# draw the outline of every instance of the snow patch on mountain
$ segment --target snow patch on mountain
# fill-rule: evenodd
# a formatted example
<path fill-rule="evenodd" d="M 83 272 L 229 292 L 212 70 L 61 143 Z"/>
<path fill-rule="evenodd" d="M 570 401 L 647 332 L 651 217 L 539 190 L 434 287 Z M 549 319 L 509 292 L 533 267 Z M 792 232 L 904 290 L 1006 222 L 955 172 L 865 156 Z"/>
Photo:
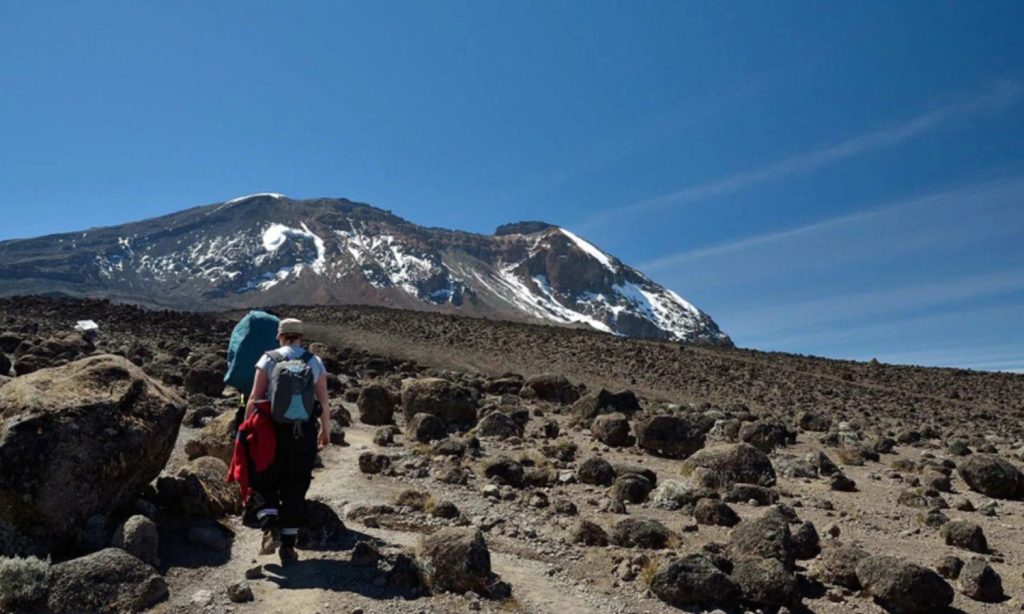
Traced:
<path fill-rule="evenodd" d="M 231 205 L 250 199 L 260 197 L 270 197 L 276 199 L 282 199 L 287 197 L 283 194 L 277 193 L 263 192 L 265 193 L 255 193 L 234 198 L 223 202 L 224 205 Z"/>
<path fill-rule="evenodd" d="M 617 268 L 609 256 L 595 246 L 569 231 L 563 228 L 558 228 L 560 232 L 574 242 L 578 248 L 599 262 L 611 271 L 616 272 Z"/>
<path fill-rule="evenodd" d="M 456 282 L 451 278 L 449 271 L 433 253 L 417 253 L 394 236 L 387 234 L 371 234 L 363 227 L 353 227 L 349 230 L 336 230 L 335 234 L 369 283 L 377 288 L 398 287 L 409 295 L 436 303 L 451 302 L 458 291 Z M 424 287 L 434 285 L 441 280 L 441 287 L 429 289 Z"/>

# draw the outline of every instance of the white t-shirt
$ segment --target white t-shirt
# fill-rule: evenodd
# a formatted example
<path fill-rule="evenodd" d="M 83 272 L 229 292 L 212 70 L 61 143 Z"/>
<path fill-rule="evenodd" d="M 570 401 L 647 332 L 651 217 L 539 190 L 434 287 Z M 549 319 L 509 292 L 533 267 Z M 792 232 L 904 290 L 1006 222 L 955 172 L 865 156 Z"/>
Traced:
<path fill-rule="evenodd" d="M 274 399 L 274 383 L 270 376 L 273 370 L 274 363 L 265 353 L 256 364 L 256 368 L 263 370 L 269 380 L 268 387 L 265 398 L 270 399 Z M 309 363 L 313 376 L 314 384 L 319 383 L 320 379 L 325 376 L 326 372 L 325 366 L 319 357 L 313 356 Z M 289 346 L 283 346 L 276 351 L 280 353 L 288 360 L 299 358 L 308 351 L 300 346 Z"/>

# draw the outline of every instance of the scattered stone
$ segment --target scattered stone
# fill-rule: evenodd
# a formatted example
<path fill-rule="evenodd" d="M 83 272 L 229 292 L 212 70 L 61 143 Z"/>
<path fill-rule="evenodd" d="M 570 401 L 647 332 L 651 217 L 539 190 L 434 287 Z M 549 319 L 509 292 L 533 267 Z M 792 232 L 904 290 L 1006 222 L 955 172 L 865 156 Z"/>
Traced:
<path fill-rule="evenodd" d="M 518 462 L 506 457 L 502 457 L 491 461 L 484 466 L 484 475 L 488 478 L 499 481 L 499 483 L 517 488 L 522 488 L 524 479 L 524 467 Z"/>
<path fill-rule="evenodd" d="M 812 565 L 810 569 L 813 576 L 825 583 L 842 587 L 852 590 L 858 590 L 860 586 L 856 570 L 857 564 L 862 560 L 868 557 L 869 553 L 858 547 L 846 545 L 838 545 L 823 549 L 819 557 Z"/>
<path fill-rule="evenodd" d="M 117 530 L 114 535 L 111 546 L 116 548 L 120 548 L 151 566 L 155 566 L 159 563 L 158 558 L 159 540 L 157 528 L 154 522 L 145 516 L 135 515 L 126 520 Z"/>
<path fill-rule="evenodd" d="M 438 417 L 428 413 L 417 413 L 408 422 L 406 428 L 407 437 L 419 442 L 424 443 L 445 439 L 448 435 L 444 422 Z"/>
<path fill-rule="evenodd" d="M 696 504 L 693 511 L 693 515 L 696 522 L 701 525 L 706 525 L 732 527 L 739 523 L 740 519 L 734 510 L 725 503 L 719 500 L 708 498 L 701 498 Z"/>
<path fill-rule="evenodd" d="M 367 474 L 376 474 L 380 473 L 391 466 L 391 459 L 389 456 L 372 452 L 363 452 L 358 458 L 358 464 L 361 472 Z"/>
<path fill-rule="evenodd" d="M 76 614 L 84 611 L 93 612 L 135 612 L 147 610 L 168 597 L 168 588 L 163 578 L 150 566 L 123 550 L 115 548 L 108 548 L 86 556 L 53 565 L 50 572 L 50 582 L 46 611 L 56 614 Z"/>
<path fill-rule="evenodd" d="M 976 557 L 966 562 L 960 571 L 958 578 L 958 588 L 965 595 L 974 600 L 989 603 L 999 602 L 1005 599 L 1001 578 L 984 559 Z"/>
<path fill-rule="evenodd" d="M 800 524 L 795 531 L 792 531 L 792 540 L 795 556 L 797 560 L 806 560 L 813 559 L 821 553 L 820 537 L 813 523 L 807 521 Z"/>
<path fill-rule="evenodd" d="M 646 419 L 638 421 L 635 428 L 637 442 L 637 446 L 653 454 L 670 458 L 686 458 L 698 451 L 705 445 L 705 430 L 696 422 L 688 418 L 670 415 L 655 415 Z"/>
<path fill-rule="evenodd" d="M 795 603 L 799 600 L 796 577 L 778 560 L 771 558 L 762 558 L 750 556 L 742 556 L 734 559 L 731 577 L 741 589 L 744 602 L 757 606 L 778 607 Z"/>
<path fill-rule="evenodd" d="M 829 480 L 830 488 L 831 490 L 839 492 L 855 492 L 857 489 L 856 482 L 852 479 L 841 473 L 838 473 L 831 476 Z"/>
<path fill-rule="evenodd" d="M 598 416 L 592 423 L 590 428 L 595 439 L 611 447 L 621 447 L 628 444 L 630 437 L 630 425 L 628 419 L 624 414 L 615 412 Z"/>
<path fill-rule="evenodd" d="M 707 447 L 696 452 L 685 461 L 682 468 L 683 475 L 691 476 L 699 484 L 714 488 L 726 488 L 736 483 L 747 483 L 771 487 L 775 482 L 775 473 L 770 460 L 765 453 L 746 443 L 738 443 Z"/>
<path fill-rule="evenodd" d="M 616 471 L 609 462 L 600 457 L 591 457 L 581 463 L 577 471 L 577 478 L 580 483 L 603 486 L 608 486 L 612 484 L 616 476 Z"/>
<path fill-rule="evenodd" d="M 974 454 L 959 462 L 956 470 L 972 490 L 993 498 L 1006 499 L 1013 499 L 1024 498 L 1024 474 L 1013 464 L 998 456 L 990 454 Z"/>
<path fill-rule="evenodd" d="M 610 540 L 618 546 L 633 548 L 660 549 L 668 548 L 674 539 L 672 532 L 660 522 L 652 519 L 628 518 L 619 521 L 614 527 Z"/>
<path fill-rule="evenodd" d="M 499 439 L 508 439 L 514 437 L 522 437 L 523 433 L 523 429 L 521 425 L 516 422 L 507 414 L 501 411 L 493 411 L 480 419 L 476 427 L 476 432 L 479 437 L 491 437 Z"/>
<path fill-rule="evenodd" d="M 981 527 L 977 524 L 969 521 L 960 520 L 956 520 L 947 523 L 942 526 L 941 532 L 946 544 L 972 551 L 978 553 L 986 553 L 988 550 L 987 540 Z"/>
<path fill-rule="evenodd" d="M 759 518 L 743 521 L 733 529 L 728 542 L 728 550 L 735 555 L 747 555 L 765 558 L 773 558 L 781 562 L 787 569 L 791 569 L 796 559 L 796 553 L 787 519 L 775 506 Z"/>
<path fill-rule="evenodd" d="M 617 477 L 608 494 L 614 499 L 621 502 L 638 504 L 646 501 L 648 496 L 653 489 L 652 483 L 645 477 L 639 474 L 631 473 Z"/>
<path fill-rule="evenodd" d="M 958 557 L 946 555 L 940 559 L 936 566 L 936 571 L 943 577 L 947 579 L 953 580 L 957 579 L 964 565 L 964 561 Z"/>
<path fill-rule="evenodd" d="M 407 421 L 412 420 L 416 414 L 423 413 L 435 416 L 446 425 L 473 425 L 476 421 L 477 402 L 472 392 L 467 388 L 441 378 L 410 378 L 402 381 L 401 396 L 402 411 Z"/>
<path fill-rule="evenodd" d="M 242 581 L 228 585 L 226 590 L 229 600 L 233 603 L 246 603 L 254 601 L 254 594 L 248 582 L 244 580 Z"/>
<path fill-rule="evenodd" d="M 392 424 L 394 411 L 397 404 L 397 400 L 392 392 L 384 386 L 376 384 L 370 384 L 363 387 L 360 391 L 356 402 L 358 407 L 360 420 L 365 424 L 372 425 L 387 425 Z"/>
<path fill-rule="evenodd" d="M 587 520 L 580 519 L 575 523 L 570 531 L 570 542 L 580 544 L 587 546 L 596 546 L 600 547 L 607 546 L 609 542 L 608 536 L 604 529 L 595 523 Z"/>
<path fill-rule="evenodd" d="M 952 603 L 954 596 L 953 588 L 940 576 L 934 571 L 891 556 L 869 556 L 857 563 L 856 571 L 858 580 L 863 589 L 885 607 L 906 613 L 929 612 L 947 607 Z"/>
<path fill-rule="evenodd" d="M 554 403 L 567 404 L 575 403 L 580 397 L 580 393 L 564 376 L 548 374 L 532 377 L 526 380 L 523 385 L 523 390 L 529 390 L 533 396 L 537 399 Z"/>
<path fill-rule="evenodd" d="M 650 586 L 652 592 L 662 601 L 678 608 L 688 609 L 694 606 L 702 608 L 720 608 L 731 609 L 738 604 L 741 596 L 741 589 L 732 579 L 716 566 L 712 558 L 704 554 L 689 554 L 672 561 L 660 569 L 652 578 Z"/>
<path fill-rule="evenodd" d="M 487 595 L 494 580 L 488 547 L 480 530 L 471 528 L 443 528 L 423 539 L 420 551 L 422 565 L 430 586 L 433 590 L 445 592 L 465 593 L 472 591 L 482 595 Z"/>
<path fill-rule="evenodd" d="M 795 442 L 795 435 L 781 423 L 772 421 L 760 420 L 751 422 L 744 422 L 738 433 L 738 441 L 750 444 L 764 452 L 769 453 L 780 447 L 784 447 Z"/>

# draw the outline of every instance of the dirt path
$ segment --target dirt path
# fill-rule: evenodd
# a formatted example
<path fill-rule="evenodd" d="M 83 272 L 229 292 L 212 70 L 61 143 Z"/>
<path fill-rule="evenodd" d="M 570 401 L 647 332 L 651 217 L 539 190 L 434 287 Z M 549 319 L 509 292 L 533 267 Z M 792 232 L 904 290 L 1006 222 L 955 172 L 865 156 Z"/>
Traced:
<path fill-rule="evenodd" d="M 237 518 L 224 519 L 222 526 L 234 533 L 229 559 L 170 566 L 165 573 L 171 589 L 171 599 L 157 608 L 156 612 L 224 612 L 232 610 L 268 612 L 350 612 L 361 608 L 365 612 L 451 612 L 472 609 L 487 612 L 556 612 L 560 614 L 613 613 L 628 611 L 623 604 L 588 590 L 570 578 L 551 573 L 553 564 L 520 556 L 502 547 L 504 540 L 490 540 L 493 570 L 513 586 L 514 599 L 505 603 L 492 603 L 448 594 L 406 601 L 396 596 L 380 595 L 372 574 L 348 565 L 350 546 L 358 539 L 377 539 L 385 545 L 414 550 L 423 535 L 420 531 L 365 527 L 346 520 L 352 535 L 345 549 L 334 551 L 300 551 L 301 563 L 286 569 L 280 568 L 274 556 L 258 556 L 259 532 L 243 526 Z M 332 446 L 322 453 L 324 468 L 316 472 L 308 497 L 330 505 L 341 516 L 354 505 L 388 504 L 409 485 L 384 477 L 363 475 L 358 468 L 358 454 L 369 449 L 379 449 L 372 441 L 373 428 L 358 423 L 346 430 L 347 446 Z M 229 604 L 225 587 L 244 578 L 247 570 L 262 564 L 265 578 L 250 582 L 256 600 L 248 604 Z M 187 560 L 182 551 L 196 546 L 180 544 L 164 555 Z"/>

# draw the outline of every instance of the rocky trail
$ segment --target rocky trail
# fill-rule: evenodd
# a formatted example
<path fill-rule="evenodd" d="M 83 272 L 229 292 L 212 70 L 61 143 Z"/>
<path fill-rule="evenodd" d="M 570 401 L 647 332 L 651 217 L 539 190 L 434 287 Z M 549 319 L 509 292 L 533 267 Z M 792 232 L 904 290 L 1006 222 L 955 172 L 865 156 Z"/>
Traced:
<path fill-rule="evenodd" d="M 841 612 L 1019 612 L 1024 606 L 1024 437 L 1020 420 L 1024 377 L 848 362 L 628 340 L 577 331 L 375 309 L 295 309 L 314 329 L 310 340 L 330 371 L 332 445 L 322 451 L 309 496 L 309 521 L 299 538 L 300 562 L 282 568 L 275 556 L 258 556 L 260 534 L 250 524 L 235 485 L 224 483 L 236 397 L 220 383 L 231 316 L 148 311 L 96 301 L 0 298 L 0 352 L 14 376 L 0 376 L 0 611 L 25 612 L 522 612 L 656 614 L 684 611 Z M 76 318 L 97 320 L 101 333 L 95 343 L 70 330 Z"/>

